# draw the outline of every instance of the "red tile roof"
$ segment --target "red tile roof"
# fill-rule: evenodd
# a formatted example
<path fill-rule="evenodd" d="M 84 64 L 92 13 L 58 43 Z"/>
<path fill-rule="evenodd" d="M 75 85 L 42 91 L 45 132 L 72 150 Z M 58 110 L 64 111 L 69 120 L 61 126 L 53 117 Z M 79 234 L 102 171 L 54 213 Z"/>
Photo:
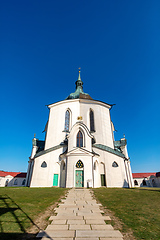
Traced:
<path fill-rule="evenodd" d="M 152 175 L 152 176 L 156 176 L 156 173 L 132 173 L 133 178 L 146 178 Z"/>
<path fill-rule="evenodd" d="M 11 176 L 19 178 L 26 178 L 26 174 L 28 173 L 14 172 L 10 172 L 0 171 L 0 176 L 3 177 L 10 175 Z"/>

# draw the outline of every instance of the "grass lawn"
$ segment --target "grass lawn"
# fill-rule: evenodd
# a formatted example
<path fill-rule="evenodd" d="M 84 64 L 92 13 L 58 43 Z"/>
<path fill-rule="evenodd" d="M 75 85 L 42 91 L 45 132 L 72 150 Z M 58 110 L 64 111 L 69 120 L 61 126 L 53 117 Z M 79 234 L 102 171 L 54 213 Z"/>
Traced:
<path fill-rule="evenodd" d="M 0 239 L 22 239 L 28 228 L 32 225 L 34 225 L 34 222 L 38 215 L 46 210 L 46 208 L 53 204 L 65 193 L 65 189 L 59 188 L 27 188 L 23 187 L 19 188 L 13 188 L 6 187 L 8 188 L 0 188 Z"/>
<path fill-rule="evenodd" d="M 122 220 L 124 224 L 123 231 L 127 231 L 127 228 L 131 228 L 136 239 L 156 240 L 160 240 L 160 188 L 140 188 L 126 189 L 122 188 L 122 189 L 117 188 L 113 189 L 107 188 L 101 188 L 97 189 L 94 189 L 95 196 L 102 204 L 104 206 L 114 212 L 117 217 Z"/>

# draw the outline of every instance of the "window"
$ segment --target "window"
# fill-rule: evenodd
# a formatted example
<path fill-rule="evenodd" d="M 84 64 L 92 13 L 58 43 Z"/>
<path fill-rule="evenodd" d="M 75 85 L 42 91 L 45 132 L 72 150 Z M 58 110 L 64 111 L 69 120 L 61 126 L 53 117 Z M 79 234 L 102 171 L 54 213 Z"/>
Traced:
<path fill-rule="evenodd" d="M 65 162 L 62 162 L 62 170 L 65 170 Z"/>
<path fill-rule="evenodd" d="M 15 178 L 14 185 L 17 185 L 18 184 L 18 180 L 16 179 Z"/>
<path fill-rule="evenodd" d="M 147 185 L 145 180 L 142 181 L 143 186 L 146 186 Z"/>
<path fill-rule="evenodd" d="M 83 147 L 83 136 L 80 130 L 77 135 L 77 147 Z"/>
<path fill-rule="evenodd" d="M 70 113 L 68 109 L 65 114 L 65 131 L 69 132 L 67 131 L 69 131 L 70 117 Z"/>
<path fill-rule="evenodd" d="M 90 131 L 94 131 L 93 132 L 95 131 L 94 122 L 94 114 L 92 110 L 90 110 Z"/>
<path fill-rule="evenodd" d="M 7 179 L 5 183 L 5 187 L 7 187 L 9 182 L 9 179 Z"/>
<path fill-rule="evenodd" d="M 117 161 L 116 163 L 115 160 L 112 164 L 112 167 L 118 167 Z"/>
<path fill-rule="evenodd" d="M 26 180 L 25 178 L 22 182 L 22 185 L 25 185 Z"/>
<path fill-rule="evenodd" d="M 81 160 L 77 160 L 79 161 L 76 163 L 76 168 L 83 168 L 84 166 L 82 161 Z"/>
<path fill-rule="evenodd" d="M 43 163 L 41 165 L 42 168 L 46 168 L 47 166 L 47 164 L 44 160 Z"/>
<path fill-rule="evenodd" d="M 138 184 L 137 180 L 134 180 L 134 185 L 137 186 L 138 186 Z"/>

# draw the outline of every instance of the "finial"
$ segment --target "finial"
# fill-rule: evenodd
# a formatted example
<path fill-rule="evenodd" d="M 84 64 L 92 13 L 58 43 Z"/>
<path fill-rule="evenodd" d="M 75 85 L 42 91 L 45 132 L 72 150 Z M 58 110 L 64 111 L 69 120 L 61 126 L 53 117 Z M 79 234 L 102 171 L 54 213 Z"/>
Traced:
<path fill-rule="evenodd" d="M 80 71 L 81 73 L 80 69 L 81 70 L 80 66 L 78 69 L 79 69 L 79 73 L 78 80 L 82 81 L 81 80 Z"/>
<path fill-rule="evenodd" d="M 34 139 L 36 137 L 36 133 L 34 133 Z"/>
<path fill-rule="evenodd" d="M 125 138 L 125 134 L 123 134 L 124 139 Z"/>

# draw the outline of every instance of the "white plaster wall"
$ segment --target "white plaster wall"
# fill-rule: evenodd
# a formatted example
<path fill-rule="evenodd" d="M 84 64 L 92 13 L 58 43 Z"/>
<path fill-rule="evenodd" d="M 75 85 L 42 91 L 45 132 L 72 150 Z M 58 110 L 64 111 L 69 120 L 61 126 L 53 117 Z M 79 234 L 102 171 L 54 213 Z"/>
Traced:
<path fill-rule="evenodd" d="M 108 146 L 112 148 L 114 147 L 113 144 L 113 137 L 111 124 L 109 106 L 103 103 L 96 101 L 92 100 L 80 99 L 76 99 L 74 100 L 67 100 L 56 103 L 49 106 L 50 110 L 48 125 L 48 127 L 46 136 L 45 149 L 47 149 L 57 145 L 61 143 L 65 138 L 66 133 L 64 132 L 65 120 L 65 113 L 68 108 L 71 110 L 71 124 L 70 129 L 77 121 L 77 117 L 82 117 L 82 121 L 90 130 L 89 112 L 91 108 L 94 111 L 95 133 L 93 133 L 96 139 L 96 143 L 100 143 Z"/>
<path fill-rule="evenodd" d="M 87 155 L 83 154 L 85 155 L 80 154 L 79 156 L 73 154 L 67 157 L 67 181 L 66 186 L 67 188 L 74 187 L 75 187 L 75 170 L 81 170 L 81 168 L 76 168 L 76 164 L 78 160 L 81 160 L 83 162 L 84 166 L 83 171 L 84 169 L 84 187 L 87 187 L 87 181 L 91 179 L 93 179 L 92 164 L 92 156 Z M 90 182 L 91 186 L 93 186 L 93 182 L 92 181 Z"/>
<path fill-rule="evenodd" d="M 0 177 L 0 187 L 5 187 L 6 180 L 7 180 L 8 178 L 9 182 L 13 179 L 13 177 L 9 175 L 5 177 Z"/>
<path fill-rule="evenodd" d="M 94 148 L 94 151 L 100 155 L 99 162 L 103 162 L 105 165 L 106 182 L 106 186 L 109 187 L 128 187 L 128 181 L 126 176 L 126 172 L 124 163 L 124 159 L 114 154 L 105 151 L 99 150 L 101 149 Z M 118 167 L 112 167 L 112 164 L 114 161 L 118 163 Z"/>
<path fill-rule="evenodd" d="M 71 122 L 72 126 L 70 126 L 70 128 L 75 124 L 79 115 L 79 101 L 75 100 L 66 100 L 52 105 L 50 106 L 50 110 L 48 126 L 46 137 L 45 145 L 45 149 L 47 149 L 60 144 L 65 138 L 66 132 L 64 132 L 65 122 L 65 113 L 68 108 L 71 110 L 71 117 L 72 121 Z"/>
<path fill-rule="evenodd" d="M 7 175 L 9 176 L 1 177 L 0 178 L 0 187 L 5 187 L 5 184 L 8 178 L 9 181 L 7 186 L 10 187 L 19 187 L 24 186 L 26 185 L 22 185 L 22 183 L 25 178 L 16 178 L 17 177 L 14 178 L 13 176 Z M 15 186 L 14 183 L 16 179 L 17 179 L 17 183 Z"/>
<path fill-rule="evenodd" d="M 54 174 L 59 174 L 58 183 L 60 182 L 60 161 L 59 156 L 62 152 L 64 150 L 62 150 L 63 148 L 50 152 L 45 154 L 34 159 L 34 165 L 33 172 L 31 182 L 31 187 L 52 187 L 53 185 L 53 178 Z M 47 166 L 46 168 L 42 168 L 41 165 L 44 160 L 47 164 Z"/>
<path fill-rule="evenodd" d="M 83 118 L 84 125 L 85 123 L 90 131 L 90 119 L 89 117 L 90 109 L 92 109 L 94 113 L 94 116 L 95 132 L 91 134 L 95 137 L 97 145 L 98 143 L 101 144 L 111 147 L 112 149 L 113 147 L 113 137 L 111 123 L 110 116 L 110 112 L 109 107 L 108 107 L 100 102 L 92 101 L 85 102 L 81 101 L 80 112 L 80 113 Z"/>
<path fill-rule="evenodd" d="M 90 134 L 88 129 L 84 125 L 82 121 L 78 121 L 72 128 L 70 134 L 68 136 L 68 152 L 71 151 L 71 150 L 76 148 L 77 142 L 77 134 L 79 131 L 80 130 L 83 136 L 83 148 L 91 152 L 92 150 L 92 143 L 91 145 L 92 138 L 91 134 Z"/>

